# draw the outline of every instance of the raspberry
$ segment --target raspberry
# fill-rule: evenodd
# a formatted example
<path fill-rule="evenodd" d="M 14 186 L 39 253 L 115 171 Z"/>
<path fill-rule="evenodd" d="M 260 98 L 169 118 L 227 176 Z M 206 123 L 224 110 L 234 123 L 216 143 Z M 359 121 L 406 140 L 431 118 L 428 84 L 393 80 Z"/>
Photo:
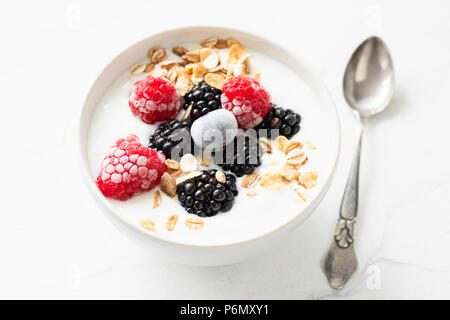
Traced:
<path fill-rule="evenodd" d="M 254 127 L 259 124 L 270 110 L 271 108 L 271 98 L 269 93 L 256 81 L 252 79 L 244 77 L 235 77 L 225 83 L 222 90 L 221 103 L 222 101 L 222 107 L 233 112 L 240 128 L 246 130 Z"/>
<path fill-rule="evenodd" d="M 178 113 L 181 107 L 181 99 L 172 83 L 168 80 L 163 78 L 148 77 L 135 83 L 129 99 L 129 105 L 133 114 L 137 115 L 145 122 L 152 124 L 156 122 L 174 119 Z"/>
<path fill-rule="evenodd" d="M 119 139 L 111 149 L 109 154 L 104 158 L 101 171 L 96 181 L 97 186 L 106 197 L 124 201 L 130 198 L 135 194 L 140 192 L 147 191 L 158 185 L 161 177 L 166 170 L 165 159 L 164 155 L 152 149 L 143 146 L 136 135 L 130 134 L 126 139 Z"/>

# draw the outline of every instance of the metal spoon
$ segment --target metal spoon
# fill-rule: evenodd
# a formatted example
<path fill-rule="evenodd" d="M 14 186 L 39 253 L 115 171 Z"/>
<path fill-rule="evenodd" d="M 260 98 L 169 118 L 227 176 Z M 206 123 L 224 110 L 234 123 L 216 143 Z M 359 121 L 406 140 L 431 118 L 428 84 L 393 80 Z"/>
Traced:
<path fill-rule="evenodd" d="M 354 227 L 356 220 L 358 205 L 358 184 L 361 143 L 364 126 L 369 117 L 385 109 L 391 100 L 394 92 L 394 68 L 389 51 L 384 42 L 379 37 L 371 37 L 364 41 L 356 50 L 351 57 L 346 69 L 343 81 L 343 89 L 345 98 L 348 104 L 354 109 L 361 123 L 359 134 L 359 140 L 349 176 L 346 185 L 340 208 L 340 215 L 335 232 L 334 238 L 327 253 L 323 257 L 321 265 L 331 287 L 337 289 L 343 288 L 356 272 L 358 267 L 354 246 Z"/>

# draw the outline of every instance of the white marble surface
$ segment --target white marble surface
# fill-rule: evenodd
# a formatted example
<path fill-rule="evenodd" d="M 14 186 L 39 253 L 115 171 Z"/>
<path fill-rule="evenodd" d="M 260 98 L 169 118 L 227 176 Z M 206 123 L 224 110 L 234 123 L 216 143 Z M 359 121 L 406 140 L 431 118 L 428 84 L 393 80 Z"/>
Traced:
<path fill-rule="evenodd" d="M 449 89 L 450 85 L 450 1 L 222 1 L 127 1 L 111 7 L 110 1 L 79 1 L 5 2 L 0 3 L 2 115 L 0 129 L 2 140 L 1 172 L 0 273 L 0 298 L 219 298 L 272 298 L 276 299 L 329 298 L 450 298 L 450 125 Z M 99 211 L 85 189 L 79 173 L 76 151 L 77 114 L 89 87 L 103 67 L 122 49 L 153 32 L 173 27 L 193 24 L 210 24 L 240 28 L 264 35 L 301 54 L 323 79 L 335 99 L 342 124 L 343 142 L 341 159 L 336 178 L 328 194 L 313 216 L 275 250 L 242 264 L 211 268 L 188 267 L 161 263 L 120 235 Z M 394 101 L 387 111 L 372 119 L 367 127 L 362 155 L 360 213 L 356 234 L 361 269 L 359 275 L 343 290 L 338 292 L 330 290 L 319 267 L 319 262 L 330 241 L 355 141 L 356 121 L 346 106 L 341 91 L 341 80 L 347 59 L 357 44 L 372 33 L 383 37 L 391 50 L 396 68 L 398 86 Z"/>

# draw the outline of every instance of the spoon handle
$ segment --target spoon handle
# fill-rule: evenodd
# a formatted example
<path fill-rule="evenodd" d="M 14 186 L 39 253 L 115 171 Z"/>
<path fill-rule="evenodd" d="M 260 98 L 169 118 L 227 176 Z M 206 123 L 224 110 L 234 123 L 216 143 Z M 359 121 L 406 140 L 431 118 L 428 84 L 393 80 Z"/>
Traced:
<path fill-rule="evenodd" d="M 353 220 L 357 217 L 358 203 L 358 190 L 359 178 L 360 156 L 361 151 L 362 139 L 364 128 L 365 121 L 363 120 L 360 127 L 359 138 L 356 152 L 355 152 L 350 171 L 347 181 L 340 208 L 340 220 Z"/>
<path fill-rule="evenodd" d="M 354 156 L 349 176 L 346 185 L 340 208 L 340 216 L 336 228 L 333 241 L 322 261 L 322 268 L 326 276 L 331 287 L 338 289 L 342 288 L 355 273 L 358 265 L 356 256 L 353 245 L 354 239 L 354 227 L 356 220 L 358 205 L 358 193 L 359 171 L 360 156 L 363 132 L 365 121 L 362 119 L 360 130 L 358 143 L 356 152 Z"/>

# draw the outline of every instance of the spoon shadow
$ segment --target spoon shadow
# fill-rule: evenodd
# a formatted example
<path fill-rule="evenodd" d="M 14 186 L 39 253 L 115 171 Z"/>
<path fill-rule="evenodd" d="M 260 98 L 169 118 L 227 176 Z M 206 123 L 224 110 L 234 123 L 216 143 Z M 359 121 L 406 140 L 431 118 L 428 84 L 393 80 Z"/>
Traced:
<path fill-rule="evenodd" d="M 386 109 L 379 113 L 374 115 L 369 119 L 368 124 L 369 126 L 378 124 L 380 122 L 384 122 L 390 119 L 390 120 L 404 114 L 408 101 L 406 93 L 400 88 L 396 88 L 396 92 L 395 92 L 393 97 Z"/>

